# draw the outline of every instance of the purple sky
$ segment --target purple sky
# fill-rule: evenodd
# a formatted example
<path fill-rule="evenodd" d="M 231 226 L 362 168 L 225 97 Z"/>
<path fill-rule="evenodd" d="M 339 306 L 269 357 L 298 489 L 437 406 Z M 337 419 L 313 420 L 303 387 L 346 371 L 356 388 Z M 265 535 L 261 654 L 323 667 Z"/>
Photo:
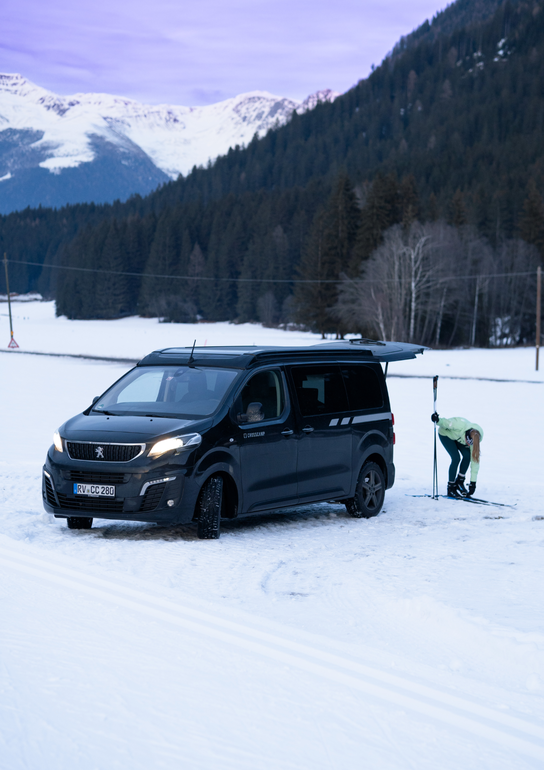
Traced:
<path fill-rule="evenodd" d="M 258 0 L 66 0 L 4 0 L 0 30 L 0 72 L 18 72 L 41 86 L 63 95 L 79 92 L 105 92 L 130 97 L 144 102 L 189 105 L 203 105 L 252 90 L 266 90 L 278 95 L 301 99 L 324 87 L 343 92 L 369 73 L 372 62 L 378 65 L 402 34 L 406 34 L 447 5 L 446 0 Z"/>

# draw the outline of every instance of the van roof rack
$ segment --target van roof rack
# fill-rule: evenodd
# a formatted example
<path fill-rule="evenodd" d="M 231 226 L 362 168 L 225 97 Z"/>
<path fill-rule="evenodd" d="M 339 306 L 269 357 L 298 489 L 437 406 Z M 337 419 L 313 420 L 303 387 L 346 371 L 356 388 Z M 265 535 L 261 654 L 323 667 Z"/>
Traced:
<path fill-rule="evenodd" d="M 368 338 L 364 338 L 360 337 L 362 338 L 357 338 L 349 339 L 349 344 L 361 344 L 381 346 L 386 346 L 386 342 L 374 340 Z"/>

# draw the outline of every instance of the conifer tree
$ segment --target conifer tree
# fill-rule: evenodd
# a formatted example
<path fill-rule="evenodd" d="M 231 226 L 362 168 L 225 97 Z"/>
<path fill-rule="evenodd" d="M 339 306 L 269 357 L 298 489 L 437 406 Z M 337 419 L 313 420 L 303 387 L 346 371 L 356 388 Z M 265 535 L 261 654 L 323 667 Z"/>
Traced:
<path fill-rule="evenodd" d="M 257 320 L 257 305 L 259 284 L 258 279 L 260 276 L 260 262 L 259 257 L 261 252 L 258 238 L 254 237 L 249 244 L 243 259 L 240 275 L 241 281 L 238 287 L 238 293 L 236 311 L 237 320 L 243 323 Z"/>
<path fill-rule="evenodd" d="M 378 173 L 372 183 L 364 206 L 360 213 L 360 225 L 358 230 L 351 270 L 352 274 L 357 274 L 361 261 L 367 260 L 381 242 L 385 231 L 393 225 L 399 223 L 401 217 L 399 192 L 396 178 L 392 174 L 385 175 Z"/>
<path fill-rule="evenodd" d="M 334 302 L 334 295 L 329 284 L 320 282 L 331 278 L 324 254 L 324 238 L 326 226 L 325 212 L 321 211 L 316 215 L 296 276 L 302 281 L 296 284 L 294 295 L 297 321 L 313 330 L 321 333 L 323 338 L 335 325 L 327 312 Z"/>
<path fill-rule="evenodd" d="M 527 242 L 537 247 L 542 258 L 544 259 L 544 201 L 536 186 L 534 180 L 530 180 L 527 190 L 527 196 L 523 205 L 523 210 L 520 225 L 520 232 L 523 239 Z"/>
<path fill-rule="evenodd" d="M 295 300 L 299 306 L 298 314 L 299 320 L 322 334 L 334 333 L 338 336 L 343 333 L 341 322 L 329 312 L 336 305 L 338 284 L 341 274 L 349 270 L 353 259 L 353 251 L 356 239 L 359 216 L 359 211 L 353 186 L 345 173 L 341 173 L 337 180 L 325 210 L 316 217 L 300 267 L 300 278 L 319 283 L 298 284 L 295 293 Z"/>
<path fill-rule="evenodd" d="M 352 183 L 346 174 L 342 173 L 338 179 L 329 200 L 326 212 L 327 222 L 325 236 L 325 246 L 327 253 L 327 258 L 331 265 L 331 269 L 336 270 L 338 274 L 342 271 L 348 271 L 353 257 L 353 250 L 356 240 L 358 229 L 360 213 Z"/>
<path fill-rule="evenodd" d="M 439 216 L 439 210 L 437 200 L 435 195 L 432 191 L 428 200 L 427 210 L 428 214 L 427 218 L 429 221 L 434 222 L 438 220 Z"/>
<path fill-rule="evenodd" d="M 196 242 L 190 254 L 187 269 L 187 274 L 189 278 L 186 291 L 187 299 L 198 309 L 200 305 L 200 298 L 201 278 L 205 272 L 205 258 L 198 242 Z"/>
<path fill-rule="evenodd" d="M 158 220 L 154 238 L 150 250 L 149 257 L 146 264 L 142 280 L 140 296 L 140 306 L 142 314 L 162 316 L 170 320 L 172 309 L 179 301 L 184 302 L 183 281 L 177 280 L 173 276 L 179 275 L 180 248 L 179 237 L 179 230 L 175 210 L 167 209 Z"/>
<path fill-rule="evenodd" d="M 420 213 L 420 208 L 419 197 L 415 178 L 412 174 L 402 179 L 399 189 L 399 200 L 401 211 L 401 220 L 404 228 L 408 229 L 414 221 L 418 220 Z"/>
<path fill-rule="evenodd" d="M 130 295 L 128 281 L 128 277 L 122 273 L 127 272 L 127 265 L 125 257 L 124 246 L 121 242 L 119 227 L 114 218 L 109 225 L 99 259 L 100 268 L 105 271 L 112 271 L 97 274 L 94 292 L 95 308 L 95 317 L 102 318 L 113 318 L 125 315 L 130 312 Z"/>
<path fill-rule="evenodd" d="M 451 200 L 449 215 L 449 223 L 456 227 L 459 227 L 467 223 L 467 214 L 465 205 L 464 196 L 460 189 L 458 187 Z"/>

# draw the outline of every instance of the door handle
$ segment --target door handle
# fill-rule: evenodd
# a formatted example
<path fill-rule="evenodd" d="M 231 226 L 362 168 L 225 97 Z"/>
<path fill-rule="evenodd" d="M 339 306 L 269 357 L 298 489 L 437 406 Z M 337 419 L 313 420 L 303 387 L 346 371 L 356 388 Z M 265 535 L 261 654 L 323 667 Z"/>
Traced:
<path fill-rule="evenodd" d="M 302 431 L 306 433 L 310 433 L 314 431 L 314 428 L 310 426 L 307 426 L 303 428 Z"/>
<path fill-rule="evenodd" d="M 281 432 L 281 435 L 286 436 L 294 435 L 293 434 L 293 430 L 287 428 Z"/>

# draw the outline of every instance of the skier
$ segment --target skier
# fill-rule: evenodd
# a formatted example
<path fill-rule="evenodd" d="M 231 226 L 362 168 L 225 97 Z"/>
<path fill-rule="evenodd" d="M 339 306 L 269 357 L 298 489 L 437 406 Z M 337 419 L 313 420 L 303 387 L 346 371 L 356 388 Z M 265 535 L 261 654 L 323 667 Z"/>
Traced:
<path fill-rule="evenodd" d="M 440 418 L 436 411 L 431 416 L 432 421 L 438 424 L 439 439 L 451 458 L 447 491 L 448 497 L 472 496 L 476 489 L 476 481 L 479 469 L 480 455 L 480 443 L 483 439 L 483 431 L 480 426 L 461 417 L 445 418 Z M 471 476 L 468 491 L 465 485 L 465 475 L 470 463 L 471 469 Z"/>

